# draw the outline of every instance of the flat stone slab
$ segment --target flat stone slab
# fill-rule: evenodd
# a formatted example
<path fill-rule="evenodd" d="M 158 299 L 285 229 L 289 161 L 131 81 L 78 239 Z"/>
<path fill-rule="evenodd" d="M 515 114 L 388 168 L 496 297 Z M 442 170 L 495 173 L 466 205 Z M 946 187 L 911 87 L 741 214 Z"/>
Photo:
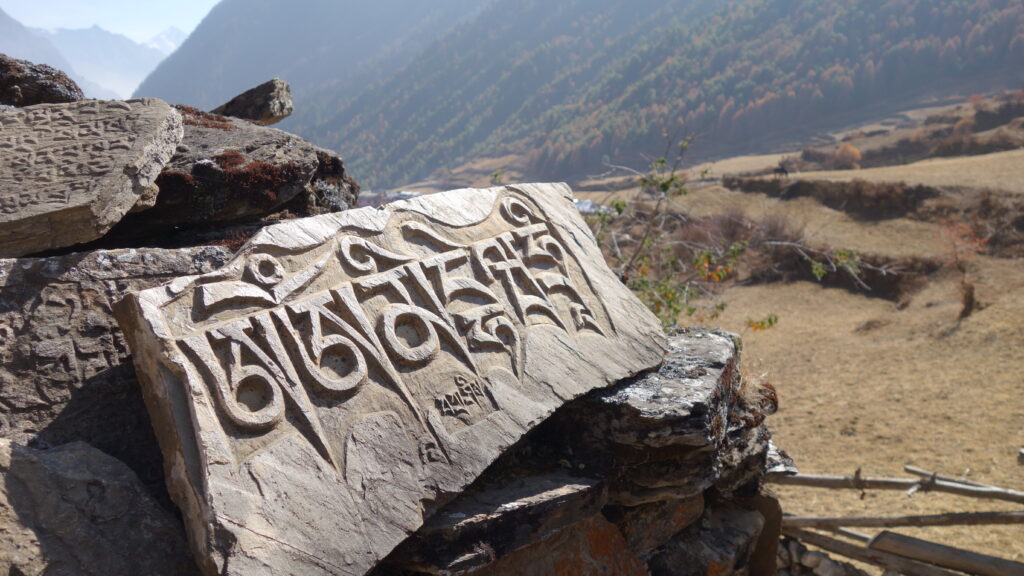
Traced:
<path fill-rule="evenodd" d="M 178 276 L 206 273 L 225 265 L 232 253 L 222 246 L 175 250 L 141 249 L 98 251 L 45 258 L 0 259 L 0 437 L 44 448 L 81 440 L 129 465 L 153 492 L 166 494 L 159 450 L 123 336 L 110 309 L 128 291 L 154 287 Z"/>
<path fill-rule="evenodd" d="M 566 185 L 523 185 L 480 190 L 459 190 L 392 204 L 293 221 L 263 229 L 223 269 L 131 295 L 116 311 L 133 353 L 164 455 L 171 493 L 183 511 L 197 560 L 206 574 L 364 574 L 523 435 L 568 400 L 659 365 L 666 349 L 660 323 L 608 268 Z"/>
<path fill-rule="evenodd" d="M 44 104 L 0 112 L 0 257 L 16 257 L 90 241 L 101 237 L 144 197 L 153 197 L 153 183 L 181 140 L 183 133 L 181 116 L 166 103 L 152 98 L 126 101 L 86 101 L 62 104 Z"/>

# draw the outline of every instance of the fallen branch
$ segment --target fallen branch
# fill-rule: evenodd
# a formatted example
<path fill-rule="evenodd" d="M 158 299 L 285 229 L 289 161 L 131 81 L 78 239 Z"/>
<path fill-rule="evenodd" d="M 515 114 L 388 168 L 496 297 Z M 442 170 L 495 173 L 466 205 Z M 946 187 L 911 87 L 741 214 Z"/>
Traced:
<path fill-rule="evenodd" d="M 1008 560 L 934 543 L 903 535 L 885 531 L 874 538 L 868 545 L 870 549 L 889 553 L 980 576 L 1024 576 L 1024 564 Z"/>
<path fill-rule="evenodd" d="M 790 476 L 782 475 L 769 475 L 765 477 L 766 481 L 780 485 L 804 486 L 831 489 L 854 489 L 863 491 L 869 489 L 910 491 L 911 496 L 916 491 L 927 492 L 931 491 L 948 493 L 976 498 L 1008 501 L 1018 503 L 1024 503 L 1024 492 L 985 486 L 971 486 L 956 482 L 943 481 L 932 477 L 920 479 L 890 478 L 872 478 L 862 477 L 859 470 L 852 476 L 823 476 L 799 474 Z"/>
<path fill-rule="evenodd" d="M 958 513 L 931 515 L 885 517 L 783 517 L 783 525 L 796 528 L 815 528 L 828 529 L 834 527 L 878 527 L 882 528 L 903 527 L 999 525 L 1024 524 L 1024 512 L 981 512 L 979 513 Z"/>
<path fill-rule="evenodd" d="M 953 573 L 942 569 L 882 551 L 870 549 L 813 532 L 801 529 L 783 527 L 783 534 L 802 542 L 848 558 L 870 564 L 908 576 L 958 576 Z"/>

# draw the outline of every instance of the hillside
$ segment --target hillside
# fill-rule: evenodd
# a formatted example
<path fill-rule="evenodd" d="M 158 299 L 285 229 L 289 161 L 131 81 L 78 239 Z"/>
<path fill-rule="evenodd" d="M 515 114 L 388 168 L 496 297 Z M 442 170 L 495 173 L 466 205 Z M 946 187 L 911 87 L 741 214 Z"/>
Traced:
<path fill-rule="evenodd" d="M 678 132 L 681 125 L 702 138 L 695 154 L 707 157 L 805 138 L 813 130 L 837 128 L 924 97 L 937 98 L 1024 82 L 1024 4 L 1019 0 L 996 0 L 987 2 L 787 0 L 745 0 L 712 7 L 712 3 L 675 0 L 647 1 L 641 6 L 620 0 L 560 3 L 560 10 L 551 11 L 546 3 L 499 0 L 476 19 L 434 46 L 401 72 L 306 134 L 328 146 L 341 147 L 352 160 L 355 172 L 369 185 L 397 185 L 468 158 L 517 152 L 531 155 L 527 171 L 533 178 L 564 178 L 600 171 L 603 159 L 639 164 L 639 152 L 659 153 L 665 145 L 663 131 Z"/>
<path fill-rule="evenodd" d="M 286 126 L 294 127 L 315 123 L 315 108 L 340 105 L 368 83 L 383 77 L 411 59 L 426 43 L 435 39 L 485 0 L 438 0 L 410 3 L 403 0 L 362 0 L 339 2 L 332 0 L 224 0 L 217 4 L 184 43 L 143 82 L 136 92 L 136 96 L 152 96 L 205 109 L 220 105 L 238 93 L 276 76 L 290 82 L 297 104 L 297 114 Z"/>

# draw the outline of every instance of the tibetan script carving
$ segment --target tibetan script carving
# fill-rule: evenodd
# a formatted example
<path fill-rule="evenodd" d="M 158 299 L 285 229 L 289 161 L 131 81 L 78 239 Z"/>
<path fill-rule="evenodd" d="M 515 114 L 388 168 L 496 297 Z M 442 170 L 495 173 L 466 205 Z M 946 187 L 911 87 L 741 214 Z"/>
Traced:
<path fill-rule="evenodd" d="M 130 298 L 118 311 L 140 371 L 170 474 L 169 483 L 187 518 L 194 547 L 207 573 L 251 574 L 257 566 L 288 567 L 290 573 L 363 574 L 450 495 L 465 487 L 508 446 L 566 400 L 659 364 L 664 349 L 658 321 L 610 273 L 563 185 L 526 185 L 499 189 L 454 191 L 378 209 L 364 209 L 287 223 L 263 230 L 228 266 L 208 275 L 180 279 L 164 288 L 148 290 Z M 246 552 L 227 563 L 222 556 L 227 546 L 241 546 Z"/>
<path fill-rule="evenodd" d="M 164 102 L 152 99 L 125 101 L 86 101 L 64 104 L 43 104 L 0 112 L 0 257 L 18 256 L 93 240 L 105 233 L 127 213 L 152 186 L 161 169 L 171 157 L 183 134 L 181 116 Z"/>

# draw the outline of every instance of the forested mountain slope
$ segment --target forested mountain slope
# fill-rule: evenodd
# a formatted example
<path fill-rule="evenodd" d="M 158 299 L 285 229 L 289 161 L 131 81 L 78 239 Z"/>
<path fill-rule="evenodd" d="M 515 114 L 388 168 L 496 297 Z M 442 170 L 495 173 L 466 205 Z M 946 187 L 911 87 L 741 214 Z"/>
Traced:
<path fill-rule="evenodd" d="M 305 135 L 345 151 L 357 176 L 370 185 L 396 185 L 474 157 L 515 153 L 529 154 L 528 176 L 536 178 L 566 178 L 601 169 L 603 159 L 640 164 L 639 152 L 657 153 L 665 148 L 664 132 L 681 135 L 681 126 L 701 137 L 696 154 L 733 153 L 767 136 L 801 128 L 833 128 L 871 107 L 901 105 L 925 93 L 940 96 L 959 80 L 979 92 L 999 85 L 1024 85 L 1024 2 L 1020 0 L 746 0 L 734 2 L 593 0 L 534 1 L 498 0 L 471 22 L 460 27 L 387 82 L 377 86 Z"/>
<path fill-rule="evenodd" d="M 657 154 L 665 148 L 665 133 L 698 135 L 694 157 L 731 154 L 804 138 L 816 131 L 835 129 L 917 103 L 922 97 L 942 98 L 1005 87 L 1024 88 L 1024 0 L 435 0 L 429 3 L 400 0 L 223 0 L 185 43 L 136 93 L 209 108 L 274 75 L 292 82 L 297 110 L 284 127 L 344 154 L 359 182 L 372 187 L 395 187 L 477 158 L 516 154 L 528 159 L 527 178 L 564 179 L 601 171 L 605 161 L 642 167 L 642 154 Z"/>
<path fill-rule="evenodd" d="M 276 76 L 284 79 L 292 85 L 297 111 L 292 127 L 314 122 L 314 100 L 328 100 L 335 107 L 352 98 L 364 85 L 390 73 L 416 55 L 423 46 L 445 32 L 461 19 L 472 14 L 486 0 L 436 0 L 411 2 L 407 0 L 222 0 L 211 11 L 184 43 L 153 72 L 136 91 L 136 96 L 152 96 L 205 109 L 217 106 L 239 93 Z"/>

